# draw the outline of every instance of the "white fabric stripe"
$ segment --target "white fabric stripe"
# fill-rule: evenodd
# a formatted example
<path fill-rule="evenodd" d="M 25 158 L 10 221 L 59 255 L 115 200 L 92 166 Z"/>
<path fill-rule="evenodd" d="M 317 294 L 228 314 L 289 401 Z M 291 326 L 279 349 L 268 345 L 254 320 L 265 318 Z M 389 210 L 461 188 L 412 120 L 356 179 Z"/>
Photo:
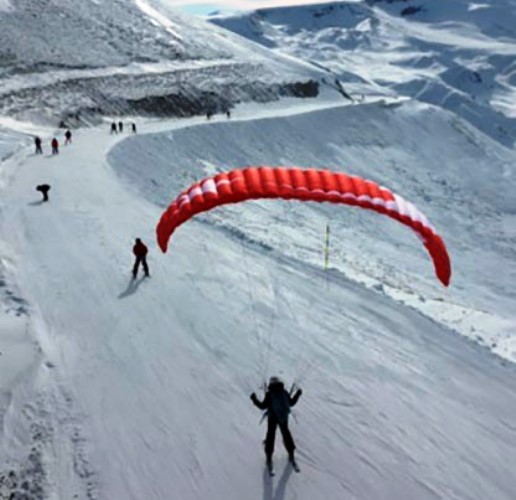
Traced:
<path fill-rule="evenodd" d="M 203 193 L 210 193 L 217 194 L 217 187 L 213 179 L 208 179 L 201 184 L 201 188 Z"/>
<path fill-rule="evenodd" d="M 345 200 L 365 201 L 377 206 L 382 206 L 391 211 L 407 217 L 412 221 L 421 223 L 424 227 L 429 229 L 432 233 L 437 234 L 435 229 L 424 214 L 414 205 L 400 196 L 393 193 L 386 188 L 380 186 L 380 190 L 393 196 L 395 200 L 390 200 L 386 201 L 382 198 L 372 198 L 368 195 L 362 195 L 358 196 L 353 193 L 341 193 L 337 191 L 332 191 L 326 192 L 320 189 L 311 190 L 303 186 L 296 187 L 286 184 L 282 184 L 281 188 L 290 190 L 294 192 L 311 192 L 319 194 L 324 194 L 328 196 L 337 196 Z M 208 192 L 218 194 L 218 187 L 224 185 L 245 181 L 243 177 L 239 177 L 234 179 L 222 179 L 216 182 L 211 178 L 202 181 L 201 186 L 196 186 L 188 191 L 188 193 L 181 196 L 177 199 L 177 214 L 186 203 L 190 203 L 194 198 Z"/>
<path fill-rule="evenodd" d="M 202 188 L 201 190 L 200 186 L 195 186 L 188 191 L 188 196 L 190 200 L 191 202 L 195 196 L 202 196 Z"/>

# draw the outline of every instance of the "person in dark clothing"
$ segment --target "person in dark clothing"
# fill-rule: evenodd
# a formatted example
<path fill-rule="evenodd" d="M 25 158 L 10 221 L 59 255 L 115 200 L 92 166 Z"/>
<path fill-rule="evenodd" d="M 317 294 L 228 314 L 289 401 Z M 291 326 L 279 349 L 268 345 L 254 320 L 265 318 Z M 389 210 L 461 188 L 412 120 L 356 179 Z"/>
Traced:
<path fill-rule="evenodd" d="M 146 277 L 149 277 L 149 271 L 148 266 L 146 261 L 146 257 L 148 252 L 147 246 L 142 242 L 140 238 L 136 238 L 135 243 L 133 247 L 133 253 L 135 256 L 135 262 L 133 268 L 133 278 L 136 279 L 140 264 L 141 262 Z"/>
<path fill-rule="evenodd" d="M 65 145 L 67 144 L 71 144 L 72 140 L 72 132 L 68 129 L 65 133 Z"/>
<path fill-rule="evenodd" d="M 42 145 L 42 141 L 40 137 L 38 136 L 37 135 L 34 139 L 35 147 L 35 154 L 43 154 Z"/>
<path fill-rule="evenodd" d="M 117 124 L 114 122 L 113 121 L 111 125 L 111 129 L 110 133 L 111 135 L 113 134 L 117 134 Z"/>
<path fill-rule="evenodd" d="M 287 450 L 291 463 L 296 466 L 295 461 L 294 452 L 296 447 L 288 426 L 288 419 L 291 407 L 295 405 L 302 394 L 302 390 L 299 388 L 293 396 L 285 390 L 283 382 L 276 377 L 271 377 L 264 399 L 261 402 L 254 393 L 250 395 L 252 401 L 259 409 L 267 411 L 267 417 L 268 427 L 265 442 L 265 451 L 268 468 L 272 468 L 272 457 L 274 450 L 275 436 L 277 427 L 279 427 L 282 435 L 285 448 Z"/>
<path fill-rule="evenodd" d="M 231 117 L 231 112 L 229 109 L 226 111 L 226 115 L 229 120 Z"/>
<path fill-rule="evenodd" d="M 52 154 L 52 155 L 56 155 L 59 154 L 59 144 L 56 138 L 54 137 L 51 142 Z"/>
<path fill-rule="evenodd" d="M 43 197 L 43 202 L 47 202 L 49 200 L 48 196 L 48 192 L 51 188 L 51 186 L 47 184 L 41 184 L 43 185 L 38 185 L 36 188 L 36 190 L 42 193 Z"/>
<path fill-rule="evenodd" d="M 132 129 L 132 131 L 135 135 L 137 132 L 137 128 L 135 123 L 133 121 L 131 125 Z"/>
<path fill-rule="evenodd" d="M 118 129 L 121 134 L 123 131 L 123 123 L 124 122 L 120 121 L 118 123 Z"/>

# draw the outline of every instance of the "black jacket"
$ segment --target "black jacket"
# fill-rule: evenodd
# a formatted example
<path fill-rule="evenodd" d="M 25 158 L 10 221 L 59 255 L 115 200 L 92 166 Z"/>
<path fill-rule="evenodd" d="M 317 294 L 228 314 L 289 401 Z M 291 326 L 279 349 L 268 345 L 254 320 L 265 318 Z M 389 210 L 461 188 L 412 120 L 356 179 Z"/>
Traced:
<path fill-rule="evenodd" d="M 259 400 L 254 393 L 250 396 L 253 402 L 259 409 L 267 411 L 268 418 L 276 421 L 280 423 L 286 423 L 290 412 L 290 408 L 296 404 L 302 393 L 300 388 L 292 397 L 285 389 L 283 383 L 279 382 L 279 383 L 270 384 L 266 393 L 263 401 Z"/>

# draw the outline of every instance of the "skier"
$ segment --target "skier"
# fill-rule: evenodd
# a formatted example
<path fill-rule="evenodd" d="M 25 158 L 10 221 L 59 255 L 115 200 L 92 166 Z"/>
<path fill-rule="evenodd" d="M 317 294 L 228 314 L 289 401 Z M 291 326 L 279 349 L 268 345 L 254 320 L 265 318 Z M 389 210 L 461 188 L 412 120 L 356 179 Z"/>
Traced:
<path fill-rule="evenodd" d="M 283 382 L 277 377 L 271 377 L 268 386 L 263 402 L 259 400 L 254 392 L 250 397 L 255 406 L 262 410 L 266 410 L 268 425 L 266 437 L 264 442 L 266 458 L 266 463 L 270 474 L 274 475 L 272 459 L 274 448 L 276 429 L 279 426 L 283 439 L 284 445 L 288 453 L 290 462 L 296 471 L 299 471 L 294 455 L 295 445 L 288 426 L 288 419 L 291 407 L 295 405 L 302 394 L 302 390 L 299 388 L 293 396 L 285 390 Z"/>
<path fill-rule="evenodd" d="M 70 130 L 68 129 L 65 133 L 65 145 L 67 144 L 71 144 L 72 140 L 72 134 Z"/>
<path fill-rule="evenodd" d="M 114 122 L 113 121 L 111 125 L 111 129 L 110 133 L 111 135 L 113 134 L 117 134 L 117 124 Z"/>
<path fill-rule="evenodd" d="M 132 131 L 135 135 L 137 132 L 137 128 L 135 123 L 133 121 L 131 125 L 132 129 Z"/>
<path fill-rule="evenodd" d="M 43 154 L 42 147 L 42 141 L 40 137 L 38 136 L 37 135 L 34 139 L 35 147 L 35 154 Z"/>
<path fill-rule="evenodd" d="M 148 266 L 146 261 L 146 257 L 148 252 L 147 246 L 142 242 L 140 238 L 135 238 L 135 244 L 133 247 L 133 253 L 136 259 L 133 268 L 133 278 L 136 279 L 140 263 L 142 264 L 144 272 L 146 277 L 149 277 L 149 271 Z"/>
<path fill-rule="evenodd" d="M 118 123 L 118 130 L 121 134 L 123 131 L 123 123 L 124 122 L 120 121 Z"/>
<path fill-rule="evenodd" d="M 49 200 L 48 196 L 48 192 L 51 188 L 51 186 L 47 184 L 41 184 L 43 185 L 38 185 L 36 188 L 36 190 L 42 193 L 43 197 L 43 202 L 47 202 Z"/>
<path fill-rule="evenodd" d="M 59 145 L 58 140 L 54 137 L 51 142 L 52 154 L 52 155 L 56 155 L 59 154 Z"/>

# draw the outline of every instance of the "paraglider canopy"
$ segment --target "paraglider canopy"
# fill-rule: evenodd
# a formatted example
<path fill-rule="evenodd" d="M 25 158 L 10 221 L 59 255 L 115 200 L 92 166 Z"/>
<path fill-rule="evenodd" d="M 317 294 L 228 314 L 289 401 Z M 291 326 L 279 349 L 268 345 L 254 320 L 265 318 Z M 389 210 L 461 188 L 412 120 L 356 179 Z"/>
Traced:
<path fill-rule="evenodd" d="M 394 219 L 411 228 L 423 242 L 433 261 L 437 277 L 445 286 L 449 285 L 451 274 L 451 263 L 445 244 L 427 218 L 416 206 L 384 187 L 360 177 L 324 170 L 261 166 L 235 170 L 218 174 L 194 184 L 179 195 L 163 214 L 156 229 L 158 243 L 163 252 L 167 251 L 169 240 L 176 228 L 195 215 L 221 205 L 254 199 L 269 198 L 295 199 L 302 201 L 328 202 L 356 206 L 374 211 Z"/>

